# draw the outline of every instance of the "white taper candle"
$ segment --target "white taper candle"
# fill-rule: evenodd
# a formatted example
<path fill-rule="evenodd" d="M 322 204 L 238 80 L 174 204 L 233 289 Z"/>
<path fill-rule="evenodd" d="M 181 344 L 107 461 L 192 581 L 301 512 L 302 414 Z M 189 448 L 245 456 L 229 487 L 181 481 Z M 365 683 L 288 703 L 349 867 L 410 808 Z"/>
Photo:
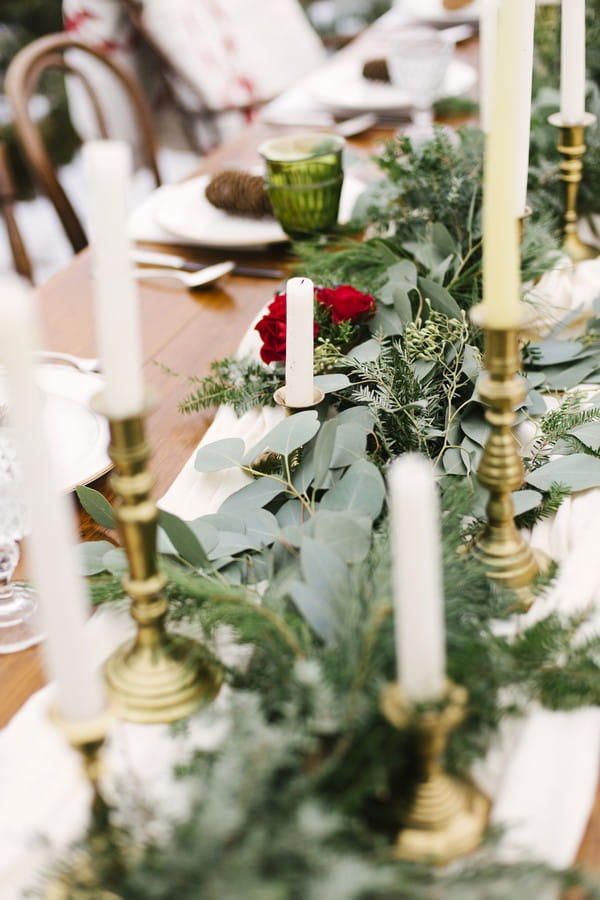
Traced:
<path fill-rule="evenodd" d="M 314 285 L 310 279 L 297 277 L 288 279 L 286 289 L 286 336 L 285 397 L 286 405 L 290 407 L 310 406 L 313 402 L 314 391 L 313 382 L 314 354 Z"/>
<path fill-rule="evenodd" d="M 395 619 L 396 649 L 399 681 L 409 700 L 415 702 L 438 699 L 445 691 L 446 661 L 438 497 L 432 467 L 426 459 L 416 454 L 408 454 L 391 463 L 388 474 L 390 513 L 390 533 Z"/>
<path fill-rule="evenodd" d="M 496 43 L 498 7 L 499 0 L 483 0 L 480 12 L 479 29 L 480 55 L 480 79 L 479 98 L 480 108 L 480 122 L 482 130 L 487 134 L 490 129 L 491 120 L 492 88 Z"/>
<path fill-rule="evenodd" d="M 516 190 L 516 217 L 522 217 L 526 211 L 530 140 L 533 62 L 536 0 L 522 0 L 522 14 L 519 31 L 515 37 L 515 51 L 516 63 L 519 68 L 516 123 L 517 157 Z"/>
<path fill-rule="evenodd" d="M 85 584 L 77 573 L 76 532 L 71 498 L 60 494 L 55 486 L 53 461 L 49 455 L 42 424 L 40 391 L 34 381 L 34 347 L 38 347 L 32 295 L 17 278 L 3 283 L 0 289 L 0 357 L 6 368 L 9 390 L 9 419 L 14 427 L 16 444 L 21 466 L 23 495 L 27 506 L 31 531 L 27 541 L 33 579 L 39 593 L 41 618 L 46 637 L 43 647 L 48 676 L 56 680 L 58 710 L 67 720 L 81 720 L 97 716 L 104 707 L 104 693 L 99 673 L 94 669 L 84 625 L 89 612 Z"/>
<path fill-rule="evenodd" d="M 107 416 L 118 419 L 141 413 L 144 403 L 144 389 L 142 375 L 142 356 L 138 286 L 134 278 L 130 239 L 127 231 L 128 199 L 131 177 L 131 151 L 127 145 L 118 141 L 91 141 L 84 146 L 83 153 L 90 208 L 90 229 L 94 282 L 95 315 L 100 355 L 106 380 L 104 400 Z"/>
<path fill-rule="evenodd" d="M 562 0 L 561 13 L 561 71 L 560 78 L 561 114 L 564 124 L 573 125 L 581 123 L 584 117 L 585 107 L 586 38 L 585 15 L 585 0 Z"/>

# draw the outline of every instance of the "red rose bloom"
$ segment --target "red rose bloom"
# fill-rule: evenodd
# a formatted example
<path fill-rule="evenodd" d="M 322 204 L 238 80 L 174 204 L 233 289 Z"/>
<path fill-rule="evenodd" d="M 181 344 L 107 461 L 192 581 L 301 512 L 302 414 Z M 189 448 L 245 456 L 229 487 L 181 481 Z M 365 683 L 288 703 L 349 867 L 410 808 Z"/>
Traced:
<path fill-rule="evenodd" d="M 276 361 L 284 361 L 286 350 L 286 294 L 284 292 L 276 295 L 274 301 L 269 305 L 267 313 L 255 326 L 263 342 L 260 352 L 261 359 L 267 364 Z M 314 327 L 314 337 L 318 336 L 319 326 L 315 322 Z"/>
<path fill-rule="evenodd" d="M 330 309 L 333 323 L 338 324 L 349 319 L 354 322 L 372 317 L 376 310 L 376 302 L 373 296 L 363 293 L 348 285 L 341 285 L 335 288 L 321 288 L 316 291 L 317 301 Z"/>

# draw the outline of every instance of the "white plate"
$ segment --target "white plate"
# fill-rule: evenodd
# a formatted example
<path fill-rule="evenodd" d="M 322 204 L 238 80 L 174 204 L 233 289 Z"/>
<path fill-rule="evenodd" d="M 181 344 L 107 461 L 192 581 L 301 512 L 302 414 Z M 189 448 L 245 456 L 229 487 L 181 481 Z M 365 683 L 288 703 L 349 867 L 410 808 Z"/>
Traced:
<path fill-rule="evenodd" d="M 401 9 L 414 19 L 420 21 L 445 24 L 472 23 L 478 22 L 482 4 L 481 0 L 475 0 L 456 10 L 445 10 L 442 0 L 405 0 Z"/>
<path fill-rule="evenodd" d="M 157 222 L 170 233 L 186 241 L 209 247 L 225 248 L 258 249 L 273 243 L 280 243 L 289 240 L 275 219 L 269 217 L 254 218 L 230 214 L 214 207 L 205 197 L 205 189 L 211 176 L 202 175 L 185 182 L 162 187 L 155 192 L 152 202 L 152 212 Z M 348 174 L 344 180 L 340 205 L 340 222 L 348 221 L 357 198 L 364 188 L 364 184 Z"/>
<path fill-rule="evenodd" d="M 36 380 L 43 394 L 43 421 L 51 457 L 54 463 L 58 487 L 64 491 L 72 491 L 76 486 L 89 483 L 111 468 L 111 463 L 107 450 L 109 439 L 108 425 L 105 418 L 95 413 L 89 406 L 90 400 L 104 385 L 104 379 L 98 375 L 83 373 L 70 366 L 49 364 L 36 367 Z M 4 375 L 0 372 L 0 400 L 8 395 Z"/>
<path fill-rule="evenodd" d="M 331 68 L 325 77 L 316 77 L 310 82 L 309 89 L 314 99 L 327 106 L 347 112 L 357 112 L 365 110 L 376 112 L 388 112 L 410 108 L 410 98 L 403 90 L 392 84 L 365 79 L 362 75 L 362 63 L 353 60 Z M 452 60 L 439 96 L 454 96 L 467 92 L 476 82 L 477 74 L 474 68 L 459 60 Z"/>

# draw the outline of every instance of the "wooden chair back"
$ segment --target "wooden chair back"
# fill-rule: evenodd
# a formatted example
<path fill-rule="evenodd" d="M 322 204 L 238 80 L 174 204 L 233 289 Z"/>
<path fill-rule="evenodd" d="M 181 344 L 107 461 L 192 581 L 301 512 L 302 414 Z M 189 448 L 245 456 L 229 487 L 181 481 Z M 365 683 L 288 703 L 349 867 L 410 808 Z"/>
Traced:
<path fill-rule="evenodd" d="M 14 215 L 14 204 L 16 199 L 15 188 L 10 167 L 6 145 L 0 139 L 0 213 L 4 220 L 15 269 L 17 273 L 31 281 L 33 280 L 32 266 L 20 231 Z"/>
<path fill-rule="evenodd" d="M 12 110 L 15 128 L 28 163 L 37 182 L 53 203 L 74 251 L 79 252 L 88 242 L 83 226 L 60 182 L 54 165 L 48 153 L 38 124 L 29 112 L 29 99 L 36 93 L 43 74 L 50 69 L 57 69 L 78 78 L 88 97 L 102 138 L 110 138 L 101 100 L 96 94 L 88 74 L 81 62 L 87 58 L 93 58 L 110 71 L 119 82 L 128 101 L 141 139 L 140 143 L 157 187 L 161 183 L 156 154 L 156 142 L 150 112 L 139 86 L 129 72 L 93 45 L 64 33 L 43 36 L 33 41 L 17 53 L 7 68 L 4 88 Z"/>

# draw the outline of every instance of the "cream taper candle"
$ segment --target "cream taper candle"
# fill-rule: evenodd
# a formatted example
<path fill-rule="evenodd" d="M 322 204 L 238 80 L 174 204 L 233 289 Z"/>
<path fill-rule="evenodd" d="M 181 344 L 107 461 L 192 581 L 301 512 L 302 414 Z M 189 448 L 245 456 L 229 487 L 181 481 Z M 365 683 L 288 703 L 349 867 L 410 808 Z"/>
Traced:
<path fill-rule="evenodd" d="M 144 388 L 142 376 L 142 356 L 138 286 L 133 276 L 132 249 L 127 229 L 128 199 L 131 177 L 131 151 L 127 145 L 118 141 L 91 141 L 84 146 L 83 152 L 90 208 L 90 228 L 94 281 L 95 314 L 100 356 L 106 380 L 104 401 L 106 414 L 111 418 L 120 419 L 141 413 L 144 403 Z"/>
<path fill-rule="evenodd" d="M 491 120 L 492 87 L 497 33 L 498 0 L 482 0 L 479 23 L 479 66 L 480 86 L 479 90 L 480 122 L 482 130 L 487 134 L 490 128 Z"/>
<path fill-rule="evenodd" d="M 395 616 L 396 649 L 399 681 L 409 700 L 416 702 L 437 699 L 443 695 L 445 688 L 446 666 L 445 633 L 439 523 L 439 505 L 432 467 L 428 460 L 417 454 L 408 454 L 391 463 L 388 474 L 390 517 L 390 538 Z"/>
<path fill-rule="evenodd" d="M 519 71 L 518 79 L 519 89 L 517 96 L 516 125 L 517 155 L 516 191 L 516 215 L 519 219 L 525 214 L 527 203 L 527 192 L 530 138 L 533 65 L 535 14 L 536 0 L 522 0 L 522 14 L 520 31 L 515 37 L 515 56 Z"/>
<path fill-rule="evenodd" d="M 563 0 L 561 8 L 561 64 L 560 77 L 561 117 L 565 125 L 579 124 L 583 121 L 585 110 L 586 35 L 585 20 L 585 0 Z"/>
<path fill-rule="evenodd" d="M 517 165 L 516 112 L 520 87 L 514 58 L 515 36 L 521 32 L 523 12 L 522 0 L 503 0 L 498 12 L 498 32 L 493 84 L 491 129 L 486 142 L 484 174 L 483 223 L 483 301 L 482 318 L 486 327 L 495 328 L 517 327 L 521 323 L 522 307 L 520 292 L 520 266 L 517 216 L 515 210 L 515 190 Z"/>
<path fill-rule="evenodd" d="M 313 381 L 314 349 L 314 285 L 310 279 L 296 277 L 288 280 L 286 287 L 286 334 L 285 399 L 286 405 L 290 407 L 312 406 L 314 393 Z"/>
<path fill-rule="evenodd" d="M 22 472 L 22 489 L 28 512 L 31 532 L 27 542 L 33 578 L 39 593 L 42 623 L 46 636 L 43 648 L 48 675 L 56 680 L 57 704 L 60 713 L 68 720 L 81 720 L 96 717 L 104 708 L 104 694 L 99 672 L 94 669 L 87 635 L 84 630 L 88 607 L 85 584 L 77 572 L 76 533 L 71 498 L 59 493 L 53 480 L 54 469 L 43 430 L 41 393 L 34 380 L 34 348 L 37 344 L 32 295 L 17 278 L 4 281 L 0 289 L 0 359 L 6 367 L 9 390 L 9 418 L 13 426 Z"/>

